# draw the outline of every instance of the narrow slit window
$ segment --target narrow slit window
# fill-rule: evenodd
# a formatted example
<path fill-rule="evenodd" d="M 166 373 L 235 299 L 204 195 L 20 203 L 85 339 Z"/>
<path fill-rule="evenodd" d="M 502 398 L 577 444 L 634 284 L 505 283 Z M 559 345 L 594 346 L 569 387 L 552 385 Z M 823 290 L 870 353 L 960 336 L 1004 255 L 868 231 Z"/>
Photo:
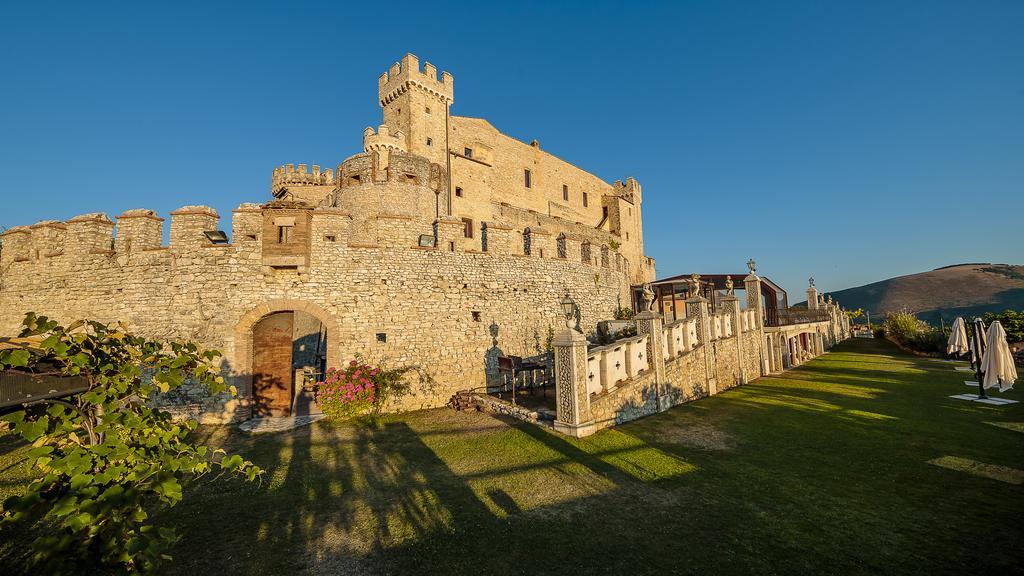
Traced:
<path fill-rule="evenodd" d="M 524 184 L 526 188 L 531 188 L 532 184 L 531 171 L 528 169 L 524 169 Z"/>
<path fill-rule="evenodd" d="M 464 226 L 464 238 L 473 238 L 473 220 L 468 218 L 462 218 Z"/>
<path fill-rule="evenodd" d="M 568 186 L 563 184 L 562 188 L 562 192 L 563 200 L 567 202 L 569 199 L 569 190 Z"/>
<path fill-rule="evenodd" d="M 455 190 L 455 195 L 458 197 L 463 197 L 463 189 L 460 187 L 456 187 Z"/>
<path fill-rule="evenodd" d="M 582 193 L 582 203 L 583 207 L 587 207 L 588 205 L 588 196 L 586 192 Z"/>

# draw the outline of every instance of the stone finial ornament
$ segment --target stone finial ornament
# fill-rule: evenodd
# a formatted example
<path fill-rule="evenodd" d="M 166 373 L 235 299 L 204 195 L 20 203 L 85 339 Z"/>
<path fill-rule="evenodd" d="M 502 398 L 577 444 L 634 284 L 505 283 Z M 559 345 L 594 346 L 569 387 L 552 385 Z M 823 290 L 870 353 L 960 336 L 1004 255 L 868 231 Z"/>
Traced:
<path fill-rule="evenodd" d="M 749 259 L 747 263 L 746 263 L 749 271 L 752 274 L 756 273 L 756 263 L 753 259 Z"/>
<path fill-rule="evenodd" d="M 644 310 L 649 311 L 653 311 L 655 302 L 655 294 L 650 283 L 645 283 L 642 288 L 642 297 Z"/>
<path fill-rule="evenodd" d="M 728 295 L 734 295 L 734 284 L 731 276 L 727 276 L 725 283 L 726 290 Z"/>
<path fill-rule="evenodd" d="M 815 285 L 815 281 L 813 277 L 809 277 L 808 282 L 809 280 L 809 287 L 814 287 Z"/>
<path fill-rule="evenodd" d="M 696 273 L 692 273 L 690 280 L 690 289 L 693 297 L 698 297 L 700 294 L 700 275 Z"/>

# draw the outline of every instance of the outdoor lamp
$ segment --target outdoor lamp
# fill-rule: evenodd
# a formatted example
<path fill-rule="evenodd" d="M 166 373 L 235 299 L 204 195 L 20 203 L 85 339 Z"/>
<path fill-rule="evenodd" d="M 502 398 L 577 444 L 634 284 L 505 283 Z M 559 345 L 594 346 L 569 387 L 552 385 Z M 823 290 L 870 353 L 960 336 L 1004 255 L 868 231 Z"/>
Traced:
<path fill-rule="evenodd" d="M 213 244 L 217 245 L 228 244 L 228 238 L 226 233 L 220 230 L 212 230 L 208 231 L 204 231 L 203 233 L 209 241 Z"/>
<path fill-rule="evenodd" d="M 576 307 L 575 303 L 567 291 L 565 295 L 560 299 L 559 303 L 565 319 L 566 328 L 573 329 L 574 312 Z"/>

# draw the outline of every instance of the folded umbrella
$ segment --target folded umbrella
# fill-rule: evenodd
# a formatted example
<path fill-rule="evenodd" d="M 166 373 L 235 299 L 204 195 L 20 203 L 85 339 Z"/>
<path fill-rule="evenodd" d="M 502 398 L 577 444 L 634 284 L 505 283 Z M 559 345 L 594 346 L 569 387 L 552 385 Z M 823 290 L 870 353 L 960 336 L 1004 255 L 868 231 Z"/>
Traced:
<path fill-rule="evenodd" d="M 981 384 L 986 388 L 998 387 L 1000 392 L 1006 391 L 1012 387 L 1018 375 L 1014 363 L 1014 359 L 1008 345 L 1005 331 L 998 321 L 994 321 L 989 327 L 986 336 L 987 343 L 981 363 L 981 367 L 984 372 L 984 380 Z"/>
<path fill-rule="evenodd" d="M 965 320 L 961 317 L 957 317 L 953 324 L 947 347 L 947 354 L 961 356 L 969 351 L 969 344 L 965 327 Z"/>
<path fill-rule="evenodd" d="M 973 338 L 969 339 L 969 344 L 970 358 L 973 365 L 977 366 L 981 361 L 981 357 L 983 353 L 987 348 L 986 339 L 986 332 L 984 328 L 984 323 L 977 319 L 976 318 L 975 329 L 977 332 L 977 325 L 980 324 L 983 328 L 979 331 L 980 351 L 975 349 L 975 339 Z"/>

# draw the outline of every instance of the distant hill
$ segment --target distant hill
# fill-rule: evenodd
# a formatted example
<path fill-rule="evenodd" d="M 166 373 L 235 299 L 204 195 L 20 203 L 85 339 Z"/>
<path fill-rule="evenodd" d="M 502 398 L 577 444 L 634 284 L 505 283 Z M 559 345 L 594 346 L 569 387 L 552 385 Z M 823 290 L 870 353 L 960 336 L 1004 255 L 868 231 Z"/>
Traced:
<path fill-rule="evenodd" d="M 940 316 L 948 323 L 957 316 L 965 316 L 987 312 L 1000 312 L 1006 309 L 1024 310 L 1024 265 L 972 263 L 947 266 L 926 272 L 902 276 L 830 293 L 846 309 L 862 308 L 871 312 L 872 320 L 881 319 L 885 312 L 906 309 L 917 312 L 920 319 L 938 325 Z"/>

